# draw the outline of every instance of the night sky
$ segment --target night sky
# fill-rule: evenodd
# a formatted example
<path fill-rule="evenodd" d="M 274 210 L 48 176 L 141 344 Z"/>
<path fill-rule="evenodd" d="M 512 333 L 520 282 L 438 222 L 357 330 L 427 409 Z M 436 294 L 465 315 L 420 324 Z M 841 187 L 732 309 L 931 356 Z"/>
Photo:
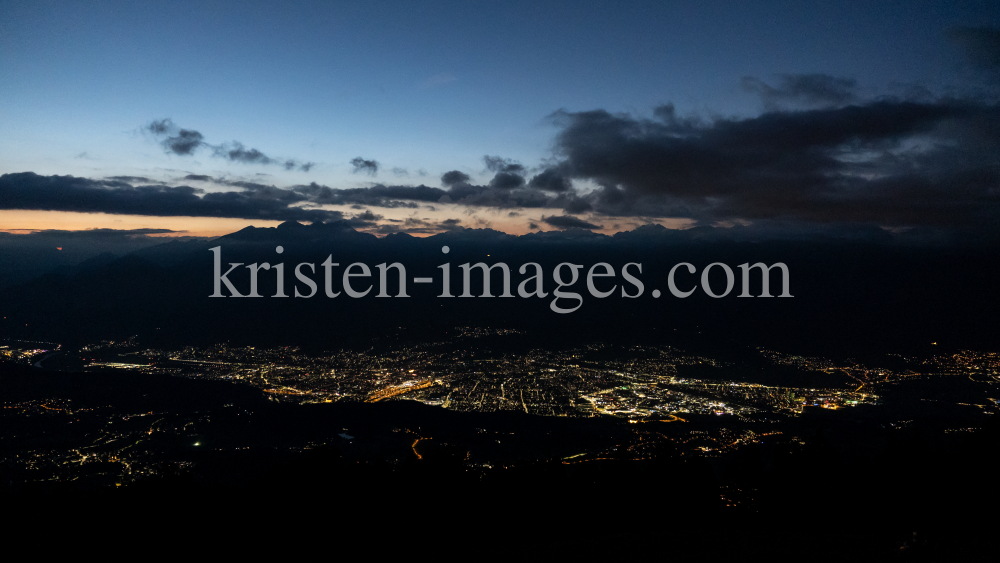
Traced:
<path fill-rule="evenodd" d="M 630 2 L 532 2 L 311 3 L 209 2 L 0 2 L 0 230 L 18 232 L 104 228 L 179 235 L 219 235 L 251 225 L 272 226 L 286 220 L 340 222 L 367 232 L 423 235 L 462 228 L 492 228 L 516 234 L 578 227 L 609 234 L 656 222 L 671 228 L 715 226 L 766 238 L 825 233 L 846 236 L 875 229 L 918 243 L 997 241 L 1000 212 L 1000 4 L 993 2 Z"/>

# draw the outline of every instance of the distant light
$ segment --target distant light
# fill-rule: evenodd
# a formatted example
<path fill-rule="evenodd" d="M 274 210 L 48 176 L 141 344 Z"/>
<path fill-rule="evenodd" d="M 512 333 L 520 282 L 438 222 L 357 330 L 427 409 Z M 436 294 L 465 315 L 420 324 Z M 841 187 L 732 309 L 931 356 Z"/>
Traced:
<path fill-rule="evenodd" d="M 195 441 L 194 446 L 200 446 L 200 442 L 196 442 Z"/>
<path fill-rule="evenodd" d="M 63 248 L 61 247 L 57 247 L 56 246 L 57 250 L 61 251 Z"/>

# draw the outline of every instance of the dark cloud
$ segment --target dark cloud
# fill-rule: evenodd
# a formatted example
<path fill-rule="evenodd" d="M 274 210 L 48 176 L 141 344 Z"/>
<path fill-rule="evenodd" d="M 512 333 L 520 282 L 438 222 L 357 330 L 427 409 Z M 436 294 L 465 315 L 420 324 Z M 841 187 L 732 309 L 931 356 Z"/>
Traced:
<path fill-rule="evenodd" d="M 146 129 L 155 135 L 165 135 L 170 133 L 177 128 L 176 127 L 170 118 L 167 118 L 159 120 L 154 120 L 146 126 Z"/>
<path fill-rule="evenodd" d="M 188 232 L 162 228 L 117 229 L 101 228 L 93 228 L 95 229 L 77 230 L 45 229 L 23 234 L 0 232 L 0 239 L 7 241 L 12 240 L 16 241 L 25 238 L 30 238 L 50 240 L 83 239 L 128 239 L 150 235 L 163 234 L 178 234 Z M 163 239 L 154 239 L 154 242 L 163 242 Z"/>
<path fill-rule="evenodd" d="M 981 68 L 992 71 L 1000 71 L 1000 29 L 993 27 L 972 27 L 960 26 L 949 29 L 948 35 L 951 39 L 961 46 L 965 53 L 972 62 Z"/>
<path fill-rule="evenodd" d="M 565 192 L 571 189 L 571 183 L 557 168 L 549 168 L 531 178 L 528 184 L 529 187 L 536 189 L 554 192 Z"/>
<path fill-rule="evenodd" d="M 544 194 L 535 190 L 523 188 L 513 188 L 462 184 L 453 186 L 446 192 L 447 199 L 439 200 L 443 203 L 454 203 L 464 205 L 480 207 L 507 208 L 529 207 L 533 208 L 549 206 L 550 198 Z"/>
<path fill-rule="evenodd" d="M 354 219 L 369 222 L 374 222 L 384 218 L 382 215 L 377 215 L 373 213 L 370 210 L 366 210 L 365 212 L 354 217 Z"/>
<path fill-rule="evenodd" d="M 591 230 L 596 229 L 602 229 L 602 225 L 596 225 L 583 220 L 571 215 L 563 215 L 561 216 L 551 216 L 547 217 L 543 216 L 541 220 L 547 224 L 561 229 L 578 228 Z"/>
<path fill-rule="evenodd" d="M 363 172 L 373 176 L 377 174 L 380 164 L 374 160 L 367 160 L 359 156 L 351 160 L 350 163 L 353 168 L 352 172 L 355 173 Z"/>
<path fill-rule="evenodd" d="M 525 182 L 524 177 L 518 174 L 507 172 L 498 172 L 490 182 L 489 187 L 507 190 L 524 186 Z"/>
<path fill-rule="evenodd" d="M 245 180 L 228 180 L 207 175 L 188 174 L 182 180 L 211 183 L 231 189 L 218 193 L 185 185 L 175 186 L 161 184 L 135 185 L 137 181 L 153 182 L 146 178 L 122 176 L 96 180 L 66 176 L 45 177 L 30 173 L 4 175 L 0 181 L 0 208 L 57 210 L 167 216 L 184 215 L 329 222 L 344 219 L 341 213 L 317 208 L 325 204 L 352 206 L 365 212 L 348 220 L 354 225 L 367 226 L 371 207 L 417 209 L 422 204 L 442 202 L 475 207 L 514 208 L 551 206 L 558 207 L 585 207 L 590 204 L 573 194 L 564 194 L 554 199 L 538 191 L 525 188 L 503 188 L 459 183 L 447 189 L 424 186 L 396 186 L 376 185 L 369 188 L 336 189 L 314 183 L 286 188 Z M 459 228 L 458 219 L 440 223 L 421 225 L 404 225 L 406 229 L 420 228 L 430 232 Z M 584 205 L 571 206 L 574 200 Z"/>
<path fill-rule="evenodd" d="M 226 185 L 243 188 L 242 195 L 253 199 L 278 201 L 287 204 L 292 204 L 306 201 L 309 199 L 299 193 L 289 190 L 278 188 L 272 185 L 267 185 L 258 183 L 243 181 L 227 181 Z"/>
<path fill-rule="evenodd" d="M 42 176 L 29 172 L 0 175 L 0 209 L 30 209 L 160 216 L 199 216 L 278 220 L 298 220 L 314 222 L 328 222 L 342 219 L 342 213 L 317 209 L 305 209 L 292 204 L 305 202 L 308 198 L 298 192 L 252 183 L 231 183 L 242 187 L 241 191 L 207 193 L 201 189 L 188 186 L 145 185 L 137 186 L 118 180 L 94 180 L 69 176 Z"/>
<path fill-rule="evenodd" d="M 528 226 L 530 230 L 535 230 L 539 229 L 539 225 L 538 224 L 533 222 L 529 222 Z"/>
<path fill-rule="evenodd" d="M 457 170 L 452 170 L 442 175 L 441 180 L 442 185 L 449 186 L 460 184 L 467 184 L 470 180 L 470 176 Z"/>
<path fill-rule="evenodd" d="M 483 160 L 487 170 L 496 173 L 506 173 L 523 174 L 525 170 L 524 166 L 510 159 L 494 156 L 484 155 Z"/>
<path fill-rule="evenodd" d="M 745 76 L 741 82 L 743 89 L 758 94 L 767 108 L 774 109 L 785 103 L 801 104 L 811 106 L 840 106 L 856 100 L 855 92 L 857 84 L 855 79 L 835 77 L 823 74 L 781 74 L 777 86 L 772 86 L 755 77 Z"/>
<path fill-rule="evenodd" d="M 424 185 L 414 186 L 387 186 L 379 184 L 368 188 L 337 189 L 312 183 L 313 184 L 294 186 L 288 189 L 302 194 L 317 203 L 348 205 L 359 205 L 381 207 L 418 207 L 414 202 L 435 203 L 451 203 L 463 205 L 504 208 L 527 207 L 543 207 L 553 202 L 552 198 L 536 190 L 500 188 L 460 183 L 454 185 L 447 189 L 429 187 Z"/>
<path fill-rule="evenodd" d="M 230 160 L 245 163 L 270 164 L 275 163 L 274 159 L 267 156 L 260 151 L 254 148 L 248 149 L 240 143 L 235 141 L 230 145 L 221 145 L 215 149 L 215 156 L 221 156 Z"/>
<path fill-rule="evenodd" d="M 191 155 L 198 148 L 203 145 L 203 135 L 197 131 L 192 130 L 180 129 L 177 134 L 166 138 L 161 143 L 167 151 L 179 155 Z"/>
<path fill-rule="evenodd" d="M 424 186 L 391 186 L 377 185 L 367 188 L 336 189 L 314 183 L 307 185 L 294 186 L 289 189 L 306 196 L 312 201 L 317 203 L 346 205 L 357 204 L 385 207 L 416 207 L 416 205 L 399 202 L 394 200 L 433 202 L 439 201 L 446 193 L 443 189 Z"/>
<path fill-rule="evenodd" d="M 229 144 L 212 145 L 204 141 L 204 137 L 199 131 L 179 128 L 170 118 L 154 120 L 145 126 L 145 130 L 157 137 L 163 137 L 160 143 L 168 153 L 185 156 L 190 155 L 203 146 L 211 148 L 214 156 L 224 158 L 234 162 L 269 165 L 274 164 L 281 164 L 287 170 L 297 169 L 307 172 L 316 164 L 310 162 L 302 163 L 294 159 L 275 159 L 254 148 L 247 149 L 242 143 L 235 141 Z"/>
<path fill-rule="evenodd" d="M 404 168 L 399 167 L 395 167 L 391 170 L 393 174 L 394 175 L 398 177 L 407 176 L 409 175 L 409 174 L 408 170 Z"/>
<path fill-rule="evenodd" d="M 245 180 L 229 180 L 222 178 L 218 178 L 207 175 L 188 174 L 181 179 L 191 181 L 210 182 L 222 186 L 243 188 L 248 196 L 255 197 L 267 197 L 291 203 L 306 201 L 310 198 L 308 196 L 297 192 L 292 189 L 280 189 L 273 185 L 264 184 Z M 269 175 L 264 175 L 258 174 L 257 177 L 264 177 Z"/>
<path fill-rule="evenodd" d="M 106 178 L 106 179 L 114 181 L 132 183 L 132 184 L 139 183 L 155 183 L 154 181 L 146 177 L 138 176 L 111 176 Z"/>
<path fill-rule="evenodd" d="M 584 201 L 596 212 L 616 216 L 679 216 L 702 220 L 779 218 L 821 222 L 842 221 L 887 225 L 992 226 L 1000 219 L 1000 107 L 944 98 L 931 103 L 884 100 L 838 108 L 766 113 L 751 119 L 719 119 L 704 123 L 674 119 L 671 107 L 660 113 L 655 121 L 598 110 L 578 113 L 560 112 L 552 117 L 562 128 L 556 139 L 561 168 L 570 177 L 594 181 L 601 188 L 566 202 L 564 210 L 579 209 Z"/>
<path fill-rule="evenodd" d="M 180 128 L 168 118 L 158 120 L 154 120 L 145 126 L 145 130 L 157 137 L 163 137 L 160 143 L 166 152 L 178 155 L 191 155 L 204 144 L 203 136 L 199 131 Z"/>
<path fill-rule="evenodd" d="M 214 156 L 225 158 L 231 161 L 249 164 L 276 165 L 280 164 L 285 170 L 291 170 L 296 169 L 307 172 L 316 164 L 311 162 L 303 163 L 293 159 L 287 159 L 283 160 L 270 157 L 259 150 L 254 148 L 247 148 L 241 143 L 234 140 L 231 144 L 215 146 L 213 152 Z"/>
<path fill-rule="evenodd" d="M 545 207 L 560 208 L 569 213 L 582 213 L 594 210 L 594 207 L 591 203 L 590 199 L 595 199 L 592 197 L 582 197 L 574 193 L 572 194 L 561 194 L 547 201 Z"/>

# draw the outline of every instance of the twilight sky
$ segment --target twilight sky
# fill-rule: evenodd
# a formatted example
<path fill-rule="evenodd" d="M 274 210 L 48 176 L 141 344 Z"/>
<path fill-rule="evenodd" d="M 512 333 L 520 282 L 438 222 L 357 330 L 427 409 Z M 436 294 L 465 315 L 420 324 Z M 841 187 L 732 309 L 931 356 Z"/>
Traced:
<path fill-rule="evenodd" d="M 845 232 L 876 227 L 891 232 L 996 239 L 1000 215 L 1000 9 L 996 2 L 630 2 L 533 2 L 175 2 L 171 3 L 0 1 L 0 213 L 0 230 L 157 229 L 209 236 L 285 220 L 340 221 L 377 234 L 401 231 L 422 234 L 483 225 L 513 233 L 580 227 L 611 233 L 654 221 L 669 227 L 740 225 L 766 233 Z"/>

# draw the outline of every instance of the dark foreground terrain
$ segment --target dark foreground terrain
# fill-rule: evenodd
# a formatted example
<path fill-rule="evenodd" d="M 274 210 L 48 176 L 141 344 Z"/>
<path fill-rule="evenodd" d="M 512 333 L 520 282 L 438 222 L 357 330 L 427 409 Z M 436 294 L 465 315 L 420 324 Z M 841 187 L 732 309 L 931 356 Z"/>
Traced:
<path fill-rule="evenodd" d="M 719 436 L 742 424 L 733 417 L 693 417 L 682 422 L 630 423 L 625 419 L 542 417 L 519 413 L 462 413 L 407 401 L 300 405 L 270 401 L 257 390 L 234 384 L 128 373 L 64 373 L 0 363 L 0 393 L 5 407 L 0 442 L 2 503 L 13 522 L 4 529 L 12 538 L 48 535 L 82 546 L 141 540 L 149 547 L 183 550 L 208 540 L 229 550 L 277 550 L 288 553 L 319 548 L 329 553 L 476 558 L 500 553 L 516 557 L 546 556 L 677 557 L 711 560 L 759 555 L 782 560 L 988 560 L 998 547 L 994 531 L 998 497 L 994 461 L 999 435 L 995 417 L 987 417 L 976 431 L 941 433 L 940 419 L 916 419 L 899 430 L 872 416 L 819 413 L 773 423 L 778 430 L 745 447 L 713 453 L 699 437 Z"/>

